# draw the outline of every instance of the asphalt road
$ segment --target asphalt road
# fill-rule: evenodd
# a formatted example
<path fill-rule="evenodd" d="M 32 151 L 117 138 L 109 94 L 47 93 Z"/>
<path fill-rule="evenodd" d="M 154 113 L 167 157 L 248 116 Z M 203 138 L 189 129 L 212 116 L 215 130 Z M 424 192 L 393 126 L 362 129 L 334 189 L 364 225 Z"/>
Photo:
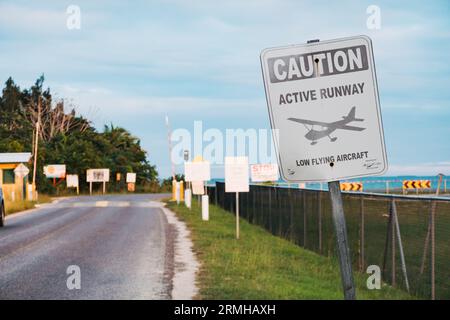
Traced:
<path fill-rule="evenodd" d="M 172 237 L 164 213 L 152 202 L 162 195 L 110 195 L 89 197 L 83 196 L 61 200 L 59 203 L 47 205 L 27 214 L 14 215 L 6 220 L 6 226 L 0 229 L 0 299 L 170 299 L 173 253 Z M 67 283 L 76 284 L 77 273 L 70 269 L 67 275 L 67 269 L 73 265 L 79 267 L 80 289 L 68 289 Z"/>

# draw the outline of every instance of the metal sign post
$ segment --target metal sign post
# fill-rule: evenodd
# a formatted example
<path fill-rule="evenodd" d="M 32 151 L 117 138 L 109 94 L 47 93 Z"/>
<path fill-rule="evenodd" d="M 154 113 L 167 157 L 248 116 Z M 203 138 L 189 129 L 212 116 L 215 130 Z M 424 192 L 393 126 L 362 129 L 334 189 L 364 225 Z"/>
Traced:
<path fill-rule="evenodd" d="M 225 157 L 225 192 L 231 192 L 235 193 L 236 197 L 236 239 L 240 239 L 239 214 L 239 192 L 249 192 L 249 186 L 248 157 Z"/>

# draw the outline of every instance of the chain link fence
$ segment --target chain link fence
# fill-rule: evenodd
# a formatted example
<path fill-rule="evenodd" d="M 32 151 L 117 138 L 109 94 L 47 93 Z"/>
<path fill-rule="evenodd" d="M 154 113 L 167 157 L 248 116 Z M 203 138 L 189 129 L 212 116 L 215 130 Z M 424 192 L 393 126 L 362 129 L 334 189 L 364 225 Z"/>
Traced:
<path fill-rule="evenodd" d="M 369 265 L 376 265 L 381 268 L 383 281 L 397 287 L 402 288 L 419 297 L 433 299 L 450 299 L 450 244 L 449 240 L 450 230 L 450 198 L 414 197 L 357 193 L 342 193 L 346 220 L 350 253 L 354 269 L 364 273 Z M 268 186 L 252 185 L 249 193 L 239 193 L 240 216 L 253 224 L 261 226 L 277 236 L 287 239 L 300 246 L 326 256 L 337 256 L 329 195 L 327 192 L 315 190 L 284 188 Z M 234 213 L 236 206 L 236 198 L 234 193 L 225 193 L 225 183 L 216 182 L 216 186 L 208 188 L 210 202 Z"/>

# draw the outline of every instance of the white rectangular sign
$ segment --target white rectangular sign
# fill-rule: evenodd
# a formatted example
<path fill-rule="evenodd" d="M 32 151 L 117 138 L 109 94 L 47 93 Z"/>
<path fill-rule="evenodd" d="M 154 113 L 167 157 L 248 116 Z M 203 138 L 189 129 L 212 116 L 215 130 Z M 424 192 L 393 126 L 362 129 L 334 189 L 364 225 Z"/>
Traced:
<path fill-rule="evenodd" d="M 48 166 L 44 166 L 44 175 L 48 178 L 64 178 L 66 175 L 66 165 L 46 165 Z"/>
<path fill-rule="evenodd" d="M 192 181 L 192 193 L 195 195 L 203 195 L 205 192 L 204 186 L 204 182 L 202 181 Z"/>
<path fill-rule="evenodd" d="M 200 162 L 185 162 L 185 181 L 206 181 L 210 180 L 210 163 L 207 161 L 202 161 Z"/>
<path fill-rule="evenodd" d="M 136 183 L 136 173 L 127 173 L 126 178 L 126 182 L 129 183 Z"/>
<path fill-rule="evenodd" d="M 276 164 L 271 163 L 267 164 L 254 164 L 250 166 L 251 176 L 252 183 L 253 182 L 257 182 L 276 181 L 279 179 L 278 169 L 278 165 Z"/>
<path fill-rule="evenodd" d="M 87 172 L 87 182 L 109 182 L 110 170 L 108 169 L 88 169 Z"/>
<path fill-rule="evenodd" d="M 355 37 L 284 47 L 266 49 L 261 54 L 261 62 L 271 125 L 275 132 L 274 137 L 283 179 L 289 182 L 318 181 L 328 181 L 383 174 L 387 169 L 387 162 L 371 39 L 365 36 Z"/>
<path fill-rule="evenodd" d="M 225 157 L 225 192 L 249 192 L 249 178 L 248 157 Z"/>
<path fill-rule="evenodd" d="M 77 188 L 79 184 L 78 175 L 66 175 L 66 183 L 68 188 L 73 187 L 73 188 Z"/>

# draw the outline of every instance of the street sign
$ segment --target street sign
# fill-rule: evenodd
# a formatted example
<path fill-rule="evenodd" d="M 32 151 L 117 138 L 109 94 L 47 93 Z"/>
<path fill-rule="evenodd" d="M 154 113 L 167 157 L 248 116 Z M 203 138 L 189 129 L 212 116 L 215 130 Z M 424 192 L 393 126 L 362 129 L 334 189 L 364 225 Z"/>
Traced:
<path fill-rule="evenodd" d="M 225 157 L 225 192 L 249 192 L 249 188 L 248 157 Z"/>
<path fill-rule="evenodd" d="M 387 169 L 387 162 L 371 40 L 366 35 L 349 38 L 267 49 L 261 53 L 261 62 L 270 119 L 280 166 L 283 179 L 289 182 L 330 181 L 383 174 Z"/>
<path fill-rule="evenodd" d="M 136 183 L 136 173 L 127 173 L 126 178 L 126 182 L 129 183 Z"/>
<path fill-rule="evenodd" d="M 252 182 L 256 182 L 277 181 L 279 178 L 278 170 L 278 166 L 279 165 L 270 163 L 268 164 L 254 164 L 250 166 L 251 176 L 251 178 Z"/>
<path fill-rule="evenodd" d="M 17 177 L 22 178 L 28 175 L 29 174 L 29 170 L 25 165 L 21 163 L 14 169 L 14 172 Z"/>
<path fill-rule="evenodd" d="M 48 178 L 64 178 L 66 174 L 66 165 L 46 165 L 48 166 L 44 166 L 44 175 Z"/>
<path fill-rule="evenodd" d="M 359 182 L 342 182 L 344 183 L 340 183 L 340 187 L 341 191 L 363 191 L 363 183 Z"/>
<path fill-rule="evenodd" d="M 72 187 L 74 188 L 78 188 L 79 184 L 78 175 L 74 174 L 70 174 L 66 175 L 66 184 L 68 188 Z"/>
<path fill-rule="evenodd" d="M 210 180 L 210 163 L 207 161 L 200 161 L 198 162 L 185 162 L 185 181 L 206 181 Z"/>
<path fill-rule="evenodd" d="M 87 172 L 87 182 L 109 182 L 110 170 L 108 169 L 88 169 Z"/>

